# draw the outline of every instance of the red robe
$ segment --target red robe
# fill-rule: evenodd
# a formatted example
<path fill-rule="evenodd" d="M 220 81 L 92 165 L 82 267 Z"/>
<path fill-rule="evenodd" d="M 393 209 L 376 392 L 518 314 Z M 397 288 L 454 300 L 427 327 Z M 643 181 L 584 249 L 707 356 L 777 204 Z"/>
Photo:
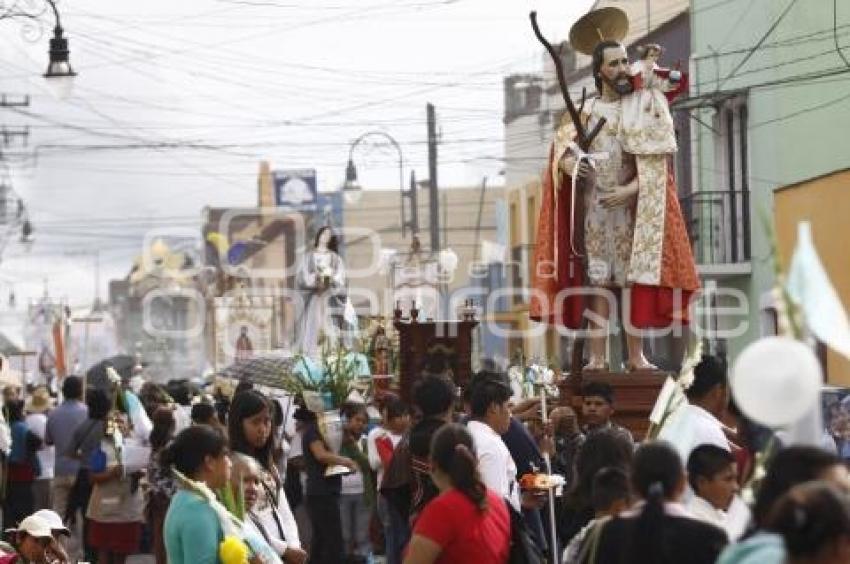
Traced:
<path fill-rule="evenodd" d="M 572 252 L 570 241 L 571 178 L 562 172 L 558 173 L 558 186 L 554 186 L 552 172 L 554 146 L 550 149 L 549 166 L 543 175 L 542 198 L 533 259 L 532 290 L 530 305 L 530 319 L 577 329 L 581 327 L 586 306 L 583 294 L 568 292 L 586 286 L 584 265 L 581 257 Z M 669 327 L 673 324 L 688 322 L 688 306 L 693 294 L 700 285 L 672 173 L 668 171 L 660 284 L 656 286 L 637 284 L 631 285 L 630 324 L 641 329 Z M 558 294 L 566 290 L 566 298 L 558 299 Z M 557 189 L 557 206 L 554 198 Z M 556 222 L 556 210 L 559 216 Z"/>

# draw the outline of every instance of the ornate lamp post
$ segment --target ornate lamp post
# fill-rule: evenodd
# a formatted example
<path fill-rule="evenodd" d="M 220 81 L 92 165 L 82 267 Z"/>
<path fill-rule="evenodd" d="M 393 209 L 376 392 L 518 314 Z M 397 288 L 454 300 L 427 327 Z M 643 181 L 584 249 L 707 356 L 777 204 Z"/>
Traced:
<path fill-rule="evenodd" d="M 70 64 L 69 57 L 68 39 L 64 35 L 59 12 L 56 6 L 55 0 L 43 0 L 46 8 L 40 12 L 33 12 L 15 2 L 6 7 L 0 7 L 0 20 L 9 19 L 27 19 L 38 22 L 49 7 L 53 13 L 55 23 L 49 45 L 49 63 L 44 75 L 57 98 L 62 99 L 66 98 L 70 95 L 73 84 L 73 78 L 76 74 Z M 30 0 L 24 4 L 31 6 L 34 2 Z"/>
<path fill-rule="evenodd" d="M 345 181 L 342 187 L 343 194 L 347 202 L 353 204 L 359 201 L 362 194 L 362 188 L 357 181 L 357 171 L 353 159 L 353 153 L 356 147 L 368 137 L 381 137 L 388 141 L 396 150 L 398 154 L 399 180 L 401 195 L 402 227 L 402 237 L 406 237 L 406 231 L 408 227 L 414 236 L 418 233 L 418 211 L 415 179 L 411 173 L 411 185 L 407 191 L 404 187 L 403 154 L 399 144 L 390 134 L 376 130 L 364 133 L 352 142 L 349 152 L 349 157 L 345 174 Z M 405 198 L 410 198 L 411 214 L 410 220 L 406 220 Z"/>

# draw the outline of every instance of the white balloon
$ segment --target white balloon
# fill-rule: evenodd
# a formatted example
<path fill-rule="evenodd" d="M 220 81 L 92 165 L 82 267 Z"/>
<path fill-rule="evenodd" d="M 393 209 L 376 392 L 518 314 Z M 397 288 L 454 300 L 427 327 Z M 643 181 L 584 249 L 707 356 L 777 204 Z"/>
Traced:
<path fill-rule="evenodd" d="M 812 349 L 803 343 L 787 337 L 765 337 L 746 347 L 737 358 L 733 366 L 730 382 L 734 399 L 744 414 L 755 421 L 772 428 L 784 427 L 796 422 L 814 407 L 819 398 L 822 381 L 821 367 Z"/>

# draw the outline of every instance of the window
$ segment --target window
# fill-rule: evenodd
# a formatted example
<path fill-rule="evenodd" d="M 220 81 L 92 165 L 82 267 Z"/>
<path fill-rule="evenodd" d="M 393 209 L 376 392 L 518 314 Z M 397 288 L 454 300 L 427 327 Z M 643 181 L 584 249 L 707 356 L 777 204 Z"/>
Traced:
<path fill-rule="evenodd" d="M 750 261 L 750 199 L 748 175 L 748 114 L 747 99 L 745 95 L 730 98 L 721 103 L 714 117 L 715 139 L 715 189 L 712 199 L 712 236 L 716 244 L 715 252 L 722 262 L 731 263 Z"/>

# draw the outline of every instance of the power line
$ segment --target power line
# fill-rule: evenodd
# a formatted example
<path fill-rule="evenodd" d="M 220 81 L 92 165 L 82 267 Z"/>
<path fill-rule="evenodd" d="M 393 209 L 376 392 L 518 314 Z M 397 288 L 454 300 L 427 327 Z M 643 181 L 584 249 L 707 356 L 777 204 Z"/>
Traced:
<path fill-rule="evenodd" d="M 790 0 L 782 12 L 771 25 L 768 29 L 744 57 L 724 79 L 719 85 L 718 89 L 722 87 L 728 80 L 734 76 L 761 46 L 778 26 L 790 11 L 792 7 L 796 4 L 798 0 Z"/>

